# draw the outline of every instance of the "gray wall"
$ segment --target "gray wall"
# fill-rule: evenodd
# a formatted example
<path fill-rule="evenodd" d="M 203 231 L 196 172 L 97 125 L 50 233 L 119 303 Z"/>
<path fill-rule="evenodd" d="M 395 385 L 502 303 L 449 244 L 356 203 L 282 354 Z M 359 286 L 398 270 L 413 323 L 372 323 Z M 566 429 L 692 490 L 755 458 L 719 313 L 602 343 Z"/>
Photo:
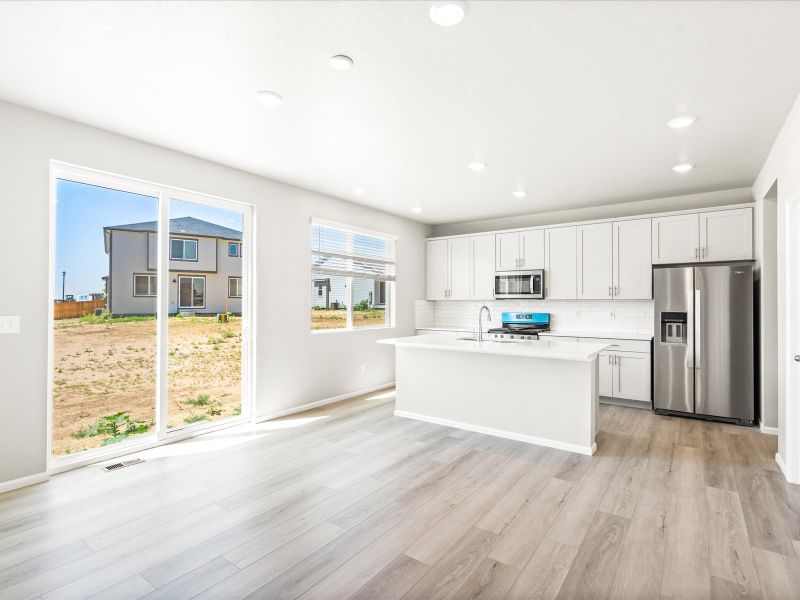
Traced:
<path fill-rule="evenodd" d="M 434 226 L 434 236 L 442 236 L 482 232 L 533 226 L 548 225 L 589 220 L 631 216 L 675 210 L 685 210 L 739 203 L 753 202 L 751 187 L 733 189 L 679 196 L 605 205 L 593 207 L 529 214 L 516 217 L 507 217 L 462 223 L 438 225 Z"/>
<path fill-rule="evenodd" d="M 18 282 L 13 293 L 0 293 L 0 315 L 21 315 L 22 334 L 0 336 L 0 475 L 1 482 L 43 472 L 47 468 L 46 458 L 48 314 L 53 304 L 48 296 L 49 230 L 49 159 L 54 159 L 255 204 L 257 326 L 254 334 L 258 350 L 254 370 L 256 374 L 256 414 L 265 414 L 394 381 L 393 349 L 374 342 L 382 337 L 411 334 L 414 330 L 414 299 L 424 297 L 425 238 L 430 228 L 415 222 L 84 125 L 6 103 L 0 104 L 0 195 L 4 216 L 0 248 L 4 281 Z M 331 220 L 398 235 L 396 329 L 312 334 L 309 325 L 310 218 Z M 25 248 L 25 260 L 19 260 L 19 248 Z"/>

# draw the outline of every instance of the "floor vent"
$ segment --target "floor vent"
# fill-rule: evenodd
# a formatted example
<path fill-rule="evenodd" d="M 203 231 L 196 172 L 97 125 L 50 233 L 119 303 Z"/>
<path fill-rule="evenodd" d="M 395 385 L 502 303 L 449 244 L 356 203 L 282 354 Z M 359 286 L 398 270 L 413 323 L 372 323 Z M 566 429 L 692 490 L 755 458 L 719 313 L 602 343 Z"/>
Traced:
<path fill-rule="evenodd" d="M 141 463 L 145 462 L 143 459 L 138 458 L 111 464 L 103 466 L 103 469 L 107 472 L 115 471 L 123 468 L 135 465 Z"/>

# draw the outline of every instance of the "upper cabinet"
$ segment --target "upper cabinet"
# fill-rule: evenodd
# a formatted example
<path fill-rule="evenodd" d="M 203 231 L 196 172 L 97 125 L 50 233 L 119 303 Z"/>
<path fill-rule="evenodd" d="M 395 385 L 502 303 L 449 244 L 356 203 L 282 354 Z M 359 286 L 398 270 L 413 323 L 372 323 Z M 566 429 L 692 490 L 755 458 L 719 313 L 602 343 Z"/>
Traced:
<path fill-rule="evenodd" d="M 613 294 L 612 277 L 612 222 L 578 226 L 576 229 L 577 233 L 577 299 L 611 299 Z"/>
<path fill-rule="evenodd" d="M 496 271 L 502 271 L 544 269 L 544 230 L 540 229 L 496 234 Z"/>
<path fill-rule="evenodd" d="M 449 256 L 448 249 L 450 240 L 429 240 L 427 243 L 427 294 L 426 296 L 428 300 L 441 300 L 447 298 L 449 287 Z"/>
<path fill-rule="evenodd" d="M 659 264 L 737 260 L 752 260 L 753 253 L 752 207 L 738 208 L 664 217 L 656 217 L 652 219 L 652 264 Z"/>
<path fill-rule="evenodd" d="M 577 226 L 545 229 L 545 298 L 550 299 L 577 299 Z"/>
<path fill-rule="evenodd" d="M 471 270 L 472 278 L 470 292 L 470 299 L 494 299 L 495 253 L 495 236 L 491 234 L 470 237 L 472 263 Z"/>
<path fill-rule="evenodd" d="M 613 267 L 612 290 L 614 299 L 652 299 L 651 227 L 651 219 L 637 219 L 612 222 L 613 232 Z"/>
<path fill-rule="evenodd" d="M 700 213 L 700 261 L 747 260 L 753 259 L 753 241 L 752 208 L 746 208 L 734 209 Z"/>
<path fill-rule="evenodd" d="M 427 244 L 427 300 L 446 300 L 493 299 L 495 256 L 495 242 L 493 234 L 434 240 L 429 240 Z"/>
<path fill-rule="evenodd" d="M 673 216 L 658 217 L 652 218 L 652 264 L 693 262 L 699 260 L 699 214 L 682 214 Z"/>

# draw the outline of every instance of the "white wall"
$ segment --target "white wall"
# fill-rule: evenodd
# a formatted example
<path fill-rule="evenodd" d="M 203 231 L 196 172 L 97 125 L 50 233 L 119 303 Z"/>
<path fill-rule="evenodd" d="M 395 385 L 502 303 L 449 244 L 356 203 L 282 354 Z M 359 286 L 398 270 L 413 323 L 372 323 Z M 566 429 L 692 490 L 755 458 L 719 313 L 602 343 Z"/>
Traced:
<path fill-rule="evenodd" d="M 267 414 L 394 380 L 393 349 L 374 342 L 381 337 L 414 333 L 414 300 L 425 296 L 425 237 L 431 233 L 428 227 L 415 222 L 56 117 L 0 102 L 0 206 L 3 214 L 0 257 L 4 286 L 0 293 L 0 315 L 21 315 L 22 334 L 0 336 L 0 483 L 43 472 L 46 468 L 46 401 L 48 314 L 53 305 L 48 297 L 49 226 L 49 159 L 53 159 L 251 203 L 256 206 L 255 230 L 256 240 L 258 321 L 255 336 L 258 352 L 255 367 L 257 378 L 256 414 Z M 316 217 L 398 235 L 396 331 L 366 330 L 345 333 L 311 334 L 309 330 L 309 303 L 310 219 Z"/>
<path fill-rule="evenodd" d="M 787 343 L 787 333 L 790 323 L 785 300 L 787 267 L 785 250 L 787 233 L 795 237 L 797 232 L 786 232 L 784 226 L 787 222 L 787 200 L 800 190 L 800 97 L 798 97 L 783 126 L 753 187 L 753 199 L 759 204 L 771 195 L 770 191 L 777 181 L 777 269 L 777 324 L 778 346 L 777 356 L 765 358 L 772 359 L 777 365 L 779 452 L 785 463 L 787 459 L 786 452 L 786 403 L 788 399 L 786 383 L 785 359 L 792 352 Z"/>
<path fill-rule="evenodd" d="M 677 210 L 687 210 L 732 204 L 753 202 L 752 192 L 750 188 L 738 188 L 695 194 L 604 205 L 584 208 L 528 214 L 515 217 L 508 217 L 434 226 L 434 236 L 443 236 L 535 226 L 548 225 L 599 219 L 640 215 Z"/>

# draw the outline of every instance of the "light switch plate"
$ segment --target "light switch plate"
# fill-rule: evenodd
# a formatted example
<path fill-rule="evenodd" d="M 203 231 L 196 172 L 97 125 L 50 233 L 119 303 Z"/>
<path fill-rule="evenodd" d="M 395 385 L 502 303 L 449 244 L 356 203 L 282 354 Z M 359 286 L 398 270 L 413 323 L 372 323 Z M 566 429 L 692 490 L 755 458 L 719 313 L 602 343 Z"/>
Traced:
<path fill-rule="evenodd" d="M 0 316 L 0 334 L 18 334 L 20 331 L 20 316 Z"/>

